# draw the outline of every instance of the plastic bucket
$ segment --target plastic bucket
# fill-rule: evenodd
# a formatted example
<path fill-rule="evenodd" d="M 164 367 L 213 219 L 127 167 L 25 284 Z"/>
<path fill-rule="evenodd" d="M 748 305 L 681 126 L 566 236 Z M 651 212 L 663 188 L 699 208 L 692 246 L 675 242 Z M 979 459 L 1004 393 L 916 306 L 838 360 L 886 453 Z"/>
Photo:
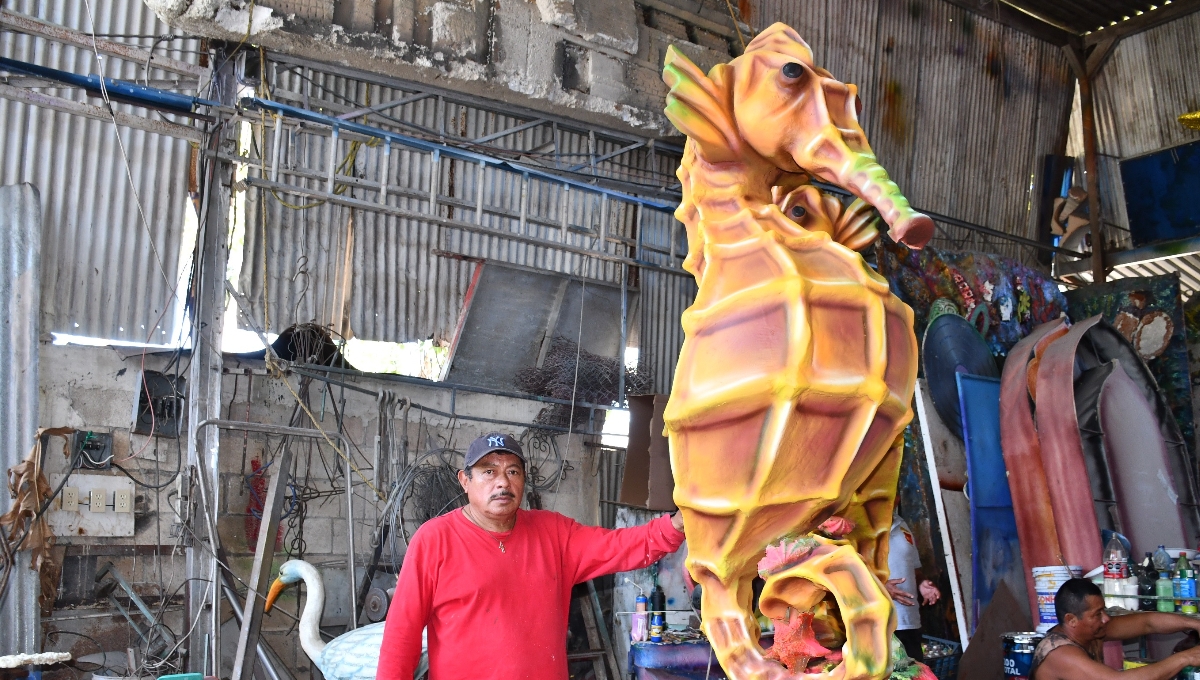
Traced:
<path fill-rule="evenodd" d="M 1039 633 L 1025 632 L 1023 633 L 1007 633 L 1002 636 L 1004 658 L 1004 675 L 1007 680 L 1027 680 L 1030 674 L 1035 647 L 1045 637 Z"/>
<path fill-rule="evenodd" d="M 1051 566 L 1049 567 L 1035 567 L 1031 570 L 1034 582 L 1038 605 L 1038 619 L 1037 632 L 1044 633 L 1058 623 L 1054 605 L 1054 598 L 1058 590 L 1068 579 L 1081 577 L 1082 573 L 1082 568 L 1078 566 L 1065 567 L 1061 566 Z"/>

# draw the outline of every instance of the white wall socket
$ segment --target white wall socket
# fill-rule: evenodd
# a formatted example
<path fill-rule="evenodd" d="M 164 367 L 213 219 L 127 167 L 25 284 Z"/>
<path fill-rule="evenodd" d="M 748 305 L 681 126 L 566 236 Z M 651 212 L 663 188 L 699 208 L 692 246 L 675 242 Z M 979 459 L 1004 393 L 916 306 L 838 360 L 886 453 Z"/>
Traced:
<path fill-rule="evenodd" d="M 78 512 L 78 489 L 74 487 L 63 487 L 61 495 L 61 509 L 66 512 Z"/>
<path fill-rule="evenodd" d="M 93 489 L 90 493 L 90 511 L 94 513 L 101 513 L 106 511 L 106 492 L 102 489 Z"/>
<path fill-rule="evenodd" d="M 119 513 L 127 513 L 132 512 L 132 492 L 125 490 L 120 490 L 115 492 L 114 499 L 114 512 Z"/>

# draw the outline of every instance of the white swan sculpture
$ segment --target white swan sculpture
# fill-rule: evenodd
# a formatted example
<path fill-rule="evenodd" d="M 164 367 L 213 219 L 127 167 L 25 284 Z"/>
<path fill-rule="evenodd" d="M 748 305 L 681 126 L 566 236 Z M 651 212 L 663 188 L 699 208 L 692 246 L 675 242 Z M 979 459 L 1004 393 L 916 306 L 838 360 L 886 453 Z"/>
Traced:
<path fill-rule="evenodd" d="M 312 565 L 302 560 L 290 560 L 281 565 L 278 578 L 273 582 L 266 599 L 264 613 L 269 612 L 279 595 L 289 586 L 303 581 L 307 589 L 307 598 L 299 620 L 299 638 L 302 649 L 328 680 L 375 680 L 384 629 L 384 622 L 363 626 L 337 637 L 326 644 L 321 638 L 319 626 L 324 607 L 325 591 L 319 571 Z M 422 654 L 414 679 L 425 675 L 428 669 L 428 659 L 424 640 Z"/>

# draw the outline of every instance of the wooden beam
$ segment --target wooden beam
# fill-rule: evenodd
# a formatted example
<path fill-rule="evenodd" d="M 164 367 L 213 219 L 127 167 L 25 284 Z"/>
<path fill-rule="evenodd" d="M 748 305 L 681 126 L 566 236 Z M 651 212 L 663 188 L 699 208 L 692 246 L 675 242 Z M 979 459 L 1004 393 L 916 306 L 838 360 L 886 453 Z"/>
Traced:
<path fill-rule="evenodd" d="M 103 39 L 31 16 L 0 8 L 0 26 L 12 30 L 40 37 L 92 51 L 94 49 L 102 54 L 139 64 L 144 68 L 150 67 L 194 77 L 201 81 L 207 78 L 209 70 L 200 66 L 160 55 L 156 55 L 141 47 Z"/>
<path fill-rule="evenodd" d="M 1114 36 L 1118 39 L 1136 34 L 1189 15 L 1200 10 L 1200 0 L 1174 0 L 1168 4 L 1159 4 L 1157 9 L 1148 11 L 1116 24 L 1084 35 L 1083 40 L 1085 47 L 1090 47 Z"/>
<path fill-rule="evenodd" d="M 1088 71 L 1089 56 L 1085 54 L 1081 41 L 1063 48 L 1069 62 L 1078 79 L 1081 106 L 1082 122 L 1090 230 L 1092 245 L 1092 270 L 1094 283 L 1103 283 L 1107 275 L 1104 263 L 1104 247 L 1099 196 L 1098 157 L 1094 109 L 1094 97 L 1092 87 L 1092 73 Z"/>
<path fill-rule="evenodd" d="M 156 120 L 115 110 L 111 114 L 107 108 L 70 100 L 19 87 L 0 83 L 0 98 L 19 101 L 39 107 L 108 122 L 115 121 L 119 125 L 162 135 L 183 139 L 197 143 L 203 143 L 204 136 L 202 130 L 162 120 Z"/>
<path fill-rule="evenodd" d="M 999 0 L 988 0 L 984 3 L 974 0 L 945 0 L 951 4 L 971 12 L 978 17 L 994 21 L 1042 40 L 1056 46 L 1066 45 L 1074 36 L 1071 32 L 1041 19 L 1006 2 Z"/>
<path fill-rule="evenodd" d="M 1085 65 L 1088 78 L 1094 78 L 1100 71 L 1120 40 L 1122 36 L 1114 35 L 1110 35 L 1095 45 L 1088 54 Z"/>

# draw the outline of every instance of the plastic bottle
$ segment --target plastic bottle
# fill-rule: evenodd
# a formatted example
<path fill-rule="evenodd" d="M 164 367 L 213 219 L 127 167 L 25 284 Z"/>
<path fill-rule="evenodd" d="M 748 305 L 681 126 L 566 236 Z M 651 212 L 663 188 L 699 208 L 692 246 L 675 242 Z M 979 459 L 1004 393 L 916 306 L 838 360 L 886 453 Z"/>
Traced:
<path fill-rule="evenodd" d="M 1181 592 L 1182 598 L 1181 611 L 1186 614 L 1196 614 L 1198 610 L 1196 598 L 1196 583 L 1195 572 L 1190 568 L 1184 570 L 1184 575 L 1181 581 Z"/>
<path fill-rule="evenodd" d="M 665 627 L 665 594 L 662 590 L 661 586 L 656 585 L 650 596 L 650 605 L 649 640 L 652 642 L 663 642 L 662 634 Z"/>
<path fill-rule="evenodd" d="M 648 601 L 645 595 L 639 594 L 635 600 L 635 612 L 632 618 L 631 633 L 631 642 L 645 642 L 648 638 L 648 620 L 647 607 Z"/>
<path fill-rule="evenodd" d="M 1147 552 L 1143 561 L 1138 570 L 1138 594 L 1144 596 L 1153 596 L 1155 593 L 1155 582 L 1157 578 L 1157 573 L 1153 570 L 1151 553 Z M 1138 605 L 1138 609 L 1142 611 L 1156 611 L 1156 604 L 1153 599 L 1140 599 Z"/>
<path fill-rule="evenodd" d="M 1125 605 L 1123 599 L 1116 597 L 1122 594 L 1122 585 L 1128 576 L 1128 555 L 1123 545 L 1118 538 L 1114 535 L 1107 544 L 1104 555 L 1103 577 L 1104 581 L 1103 593 L 1106 607 L 1116 607 Z"/>
<path fill-rule="evenodd" d="M 1164 570 L 1159 572 L 1159 577 L 1156 581 L 1155 588 L 1155 593 L 1158 598 L 1156 602 L 1157 611 L 1162 612 L 1173 612 L 1175 611 L 1172 599 L 1173 593 L 1173 585 L 1167 571 Z"/>
<path fill-rule="evenodd" d="M 1182 611 L 1182 593 L 1184 574 L 1190 567 L 1185 556 L 1182 552 L 1175 564 L 1173 574 L 1173 587 L 1175 611 Z"/>
<path fill-rule="evenodd" d="M 1163 545 L 1160 545 L 1152 556 L 1152 562 L 1156 572 L 1164 572 L 1169 570 L 1172 563 L 1170 558 Z"/>

